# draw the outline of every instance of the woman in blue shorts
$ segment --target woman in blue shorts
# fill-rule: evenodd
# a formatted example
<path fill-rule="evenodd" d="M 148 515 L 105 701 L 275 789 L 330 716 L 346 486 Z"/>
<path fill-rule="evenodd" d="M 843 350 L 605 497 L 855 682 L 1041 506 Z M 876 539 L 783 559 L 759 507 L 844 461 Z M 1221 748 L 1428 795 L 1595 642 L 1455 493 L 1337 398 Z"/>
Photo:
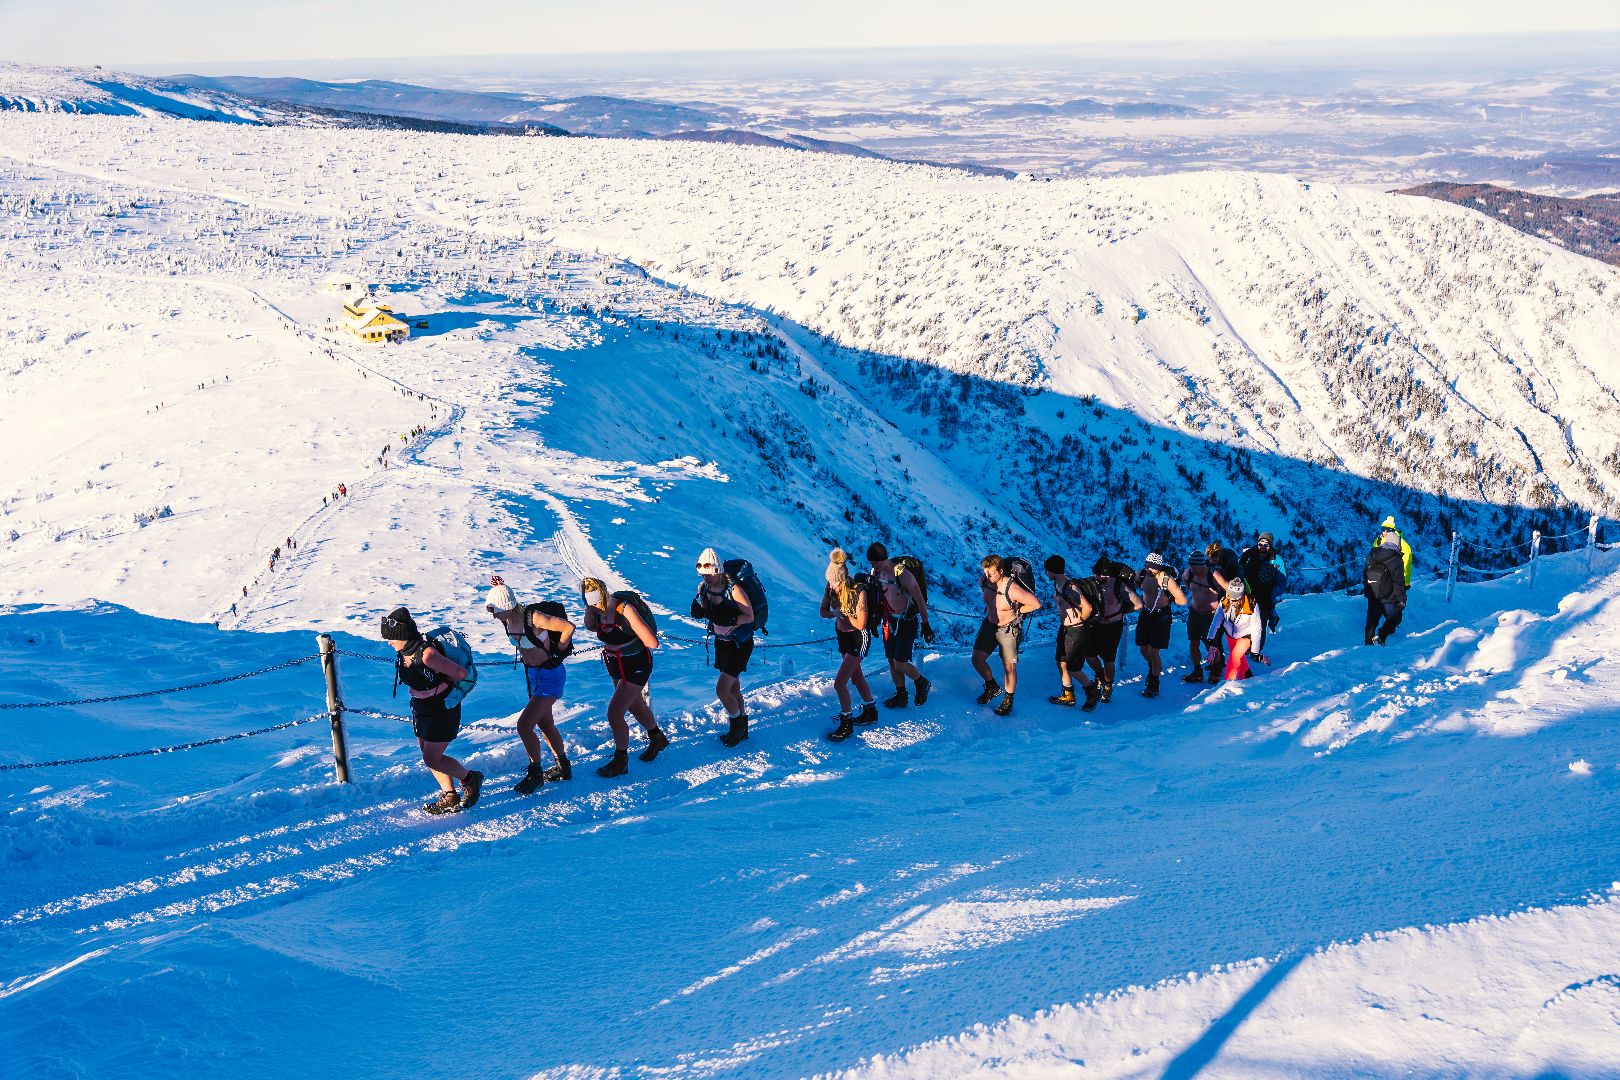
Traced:
<path fill-rule="evenodd" d="M 512 790 L 521 795 L 531 794 L 547 781 L 571 780 L 571 768 L 564 742 L 555 724 L 554 705 L 564 692 L 566 674 L 563 660 L 571 653 L 575 627 L 558 601 L 520 605 L 511 588 L 495 575 L 485 609 L 501 624 L 522 660 L 529 699 L 518 719 L 517 730 L 529 757 L 528 769 Z M 550 770 L 544 769 L 537 727 L 551 749 L 557 762 Z"/>

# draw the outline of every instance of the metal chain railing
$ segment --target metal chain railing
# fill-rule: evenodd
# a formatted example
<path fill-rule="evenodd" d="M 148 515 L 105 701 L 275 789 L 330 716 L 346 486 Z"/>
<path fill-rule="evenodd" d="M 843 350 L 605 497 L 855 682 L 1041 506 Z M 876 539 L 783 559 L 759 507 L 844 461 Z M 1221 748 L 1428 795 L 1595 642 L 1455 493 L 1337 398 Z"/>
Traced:
<path fill-rule="evenodd" d="M 79 699 L 38 702 L 0 703 L 0 710 L 10 710 L 71 707 L 139 699 L 191 691 L 257 677 L 318 660 L 320 656 L 312 655 L 292 659 L 260 669 L 182 686 Z"/>
<path fill-rule="evenodd" d="M 219 744 L 279 731 L 326 718 L 325 713 L 252 730 L 169 746 L 61 760 L 0 764 L 0 772 L 83 764 L 173 753 Z"/>

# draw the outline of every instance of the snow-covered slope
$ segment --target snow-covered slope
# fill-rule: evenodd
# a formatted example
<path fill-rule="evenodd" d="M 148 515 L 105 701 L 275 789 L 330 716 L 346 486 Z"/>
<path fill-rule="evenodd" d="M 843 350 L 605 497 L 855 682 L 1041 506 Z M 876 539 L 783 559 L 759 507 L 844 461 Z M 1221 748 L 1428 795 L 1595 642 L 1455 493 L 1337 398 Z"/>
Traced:
<path fill-rule="evenodd" d="M 123 116 L 171 116 L 189 119 L 249 123 L 262 122 L 267 114 L 264 104 L 234 94 L 137 75 L 94 68 L 45 67 L 0 61 L 0 111 L 88 114 Z"/>

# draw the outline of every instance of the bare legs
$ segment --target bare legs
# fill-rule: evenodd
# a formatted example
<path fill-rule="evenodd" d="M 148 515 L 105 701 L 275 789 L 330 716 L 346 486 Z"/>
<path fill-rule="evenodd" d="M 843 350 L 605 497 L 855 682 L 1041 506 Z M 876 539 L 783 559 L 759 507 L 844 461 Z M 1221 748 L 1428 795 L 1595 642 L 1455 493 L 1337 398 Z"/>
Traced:
<path fill-rule="evenodd" d="M 434 742 L 418 739 L 424 765 L 432 772 L 442 791 L 454 791 L 454 780 L 465 780 L 468 770 L 457 760 L 445 754 L 450 742 Z"/>
<path fill-rule="evenodd" d="M 614 692 L 608 703 L 608 721 L 612 730 L 616 753 L 628 753 L 629 731 L 625 716 L 628 711 L 649 735 L 660 730 L 655 717 L 643 694 L 643 687 L 627 680 L 620 680 L 615 683 Z"/>
<path fill-rule="evenodd" d="M 834 682 L 834 687 L 843 713 L 847 714 L 852 711 L 852 702 L 848 687 L 852 681 L 861 695 L 863 702 L 870 702 L 874 698 L 861 666 L 861 657 L 857 654 L 844 654 Z"/>
<path fill-rule="evenodd" d="M 557 762 L 566 761 L 568 757 L 565 744 L 555 723 L 553 709 L 556 697 L 533 697 L 526 705 L 517 722 L 517 731 L 531 762 L 538 765 L 541 760 L 540 739 L 536 729 L 543 735 Z"/>

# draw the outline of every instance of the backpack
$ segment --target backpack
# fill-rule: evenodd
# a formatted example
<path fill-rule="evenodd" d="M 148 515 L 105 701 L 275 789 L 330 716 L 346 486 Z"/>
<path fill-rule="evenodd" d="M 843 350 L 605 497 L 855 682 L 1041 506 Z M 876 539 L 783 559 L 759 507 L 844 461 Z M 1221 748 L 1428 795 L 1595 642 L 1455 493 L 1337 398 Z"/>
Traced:
<path fill-rule="evenodd" d="M 535 636 L 531 623 L 532 614 L 536 612 L 554 618 L 567 619 L 566 609 L 562 603 L 554 601 L 544 601 L 534 604 L 526 605 L 524 609 L 524 637 L 536 648 L 547 648 L 551 658 L 541 667 L 554 668 L 573 652 L 572 640 L 565 646 L 559 643 L 554 634 L 547 644 L 543 645 Z"/>
<path fill-rule="evenodd" d="M 1098 620 L 1105 623 L 1112 623 L 1118 621 L 1123 617 L 1125 602 L 1122 596 L 1120 583 L 1112 576 L 1100 580 L 1095 577 L 1089 579 L 1099 595 L 1093 604 Z M 1120 564 L 1115 564 L 1113 568 L 1117 573 Z"/>
<path fill-rule="evenodd" d="M 1091 626 L 1099 619 L 1103 596 L 1094 579 L 1087 577 L 1085 578 L 1071 578 L 1065 583 L 1063 594 L 1071 603 L 1082 598 L 1090 605 L 1091 614 L 1079 626 Z"/>
<path fill-rule="evenodd" d="M 1381 601 L 1390 599 L 1395 593 L 1394 581 L 1388 563 L 1378 557 L 1376 552 L 1369 557 L 1364 572 L 1364 583 L 1366 594 Z"/>
<path fill-rule="evenodd" d="M 883 591 L 881 584 L 875 576 L 862 571 L 851 578 L 852 584 L 865 594 L 868 617 L 867 634 L 880 624 L 882 619 Z"/>
<path fill-rule="evenodd" d="M 1033 595 L 1035 594 L 1035 583 L 1033 567 L 1027 560 L 1020 557 L 1015 556 L 1006 559 L 1006 570 L 1013 583 L 1027 590 Z M 1029 617 L 1019 609 L 1021 619 Z M 1010 592 L 1007 600 L 1011 603 Z"/>
<path fill-rule="evenodd" d="M 730 581 L 742 587 L 753 610 L 753 628 L 763 635 L 767 635 L 768 603 L 765 587 L 749 561 L 745 559 L 732 559 L 724 561 L 722 568 Z"/>
<path fill-rule="evenodd" d="M 627 605 L 633 608 L 645 623 L 656 639 L 658 633 L 656 620 L 649 606 L 641 594 L 633 590 L 624 590 L 611 593 L 611 598 L 615 603 L 616 608 L 621 608 Z"/>
<path fill-rule="evenodd" d="M 920 559 L 911 555 L 897 556 L 893 561 L 897 581 L 901 570 L 909 571 L 916 579 L 922 599 L 926 602 L 928 595 L 927 578 L 924 566 Z M 908 594 L 907 599 L 907 607 L 905 611 L 892 613 L 902 616 L 912 614 L 913 604 Z"/>
<path fill-rule="evenodd" d="M 451 687 L 441 698 L 445 709 L 457 707 L 475 687 L 478 676 L 476 661 L 473 652 L 460 632 L 446 626 L 441 626 L 423 635 L 425 642 L 444 656 L 465 669 L 467 675 L 464 679 L 452 682 Z"/>

